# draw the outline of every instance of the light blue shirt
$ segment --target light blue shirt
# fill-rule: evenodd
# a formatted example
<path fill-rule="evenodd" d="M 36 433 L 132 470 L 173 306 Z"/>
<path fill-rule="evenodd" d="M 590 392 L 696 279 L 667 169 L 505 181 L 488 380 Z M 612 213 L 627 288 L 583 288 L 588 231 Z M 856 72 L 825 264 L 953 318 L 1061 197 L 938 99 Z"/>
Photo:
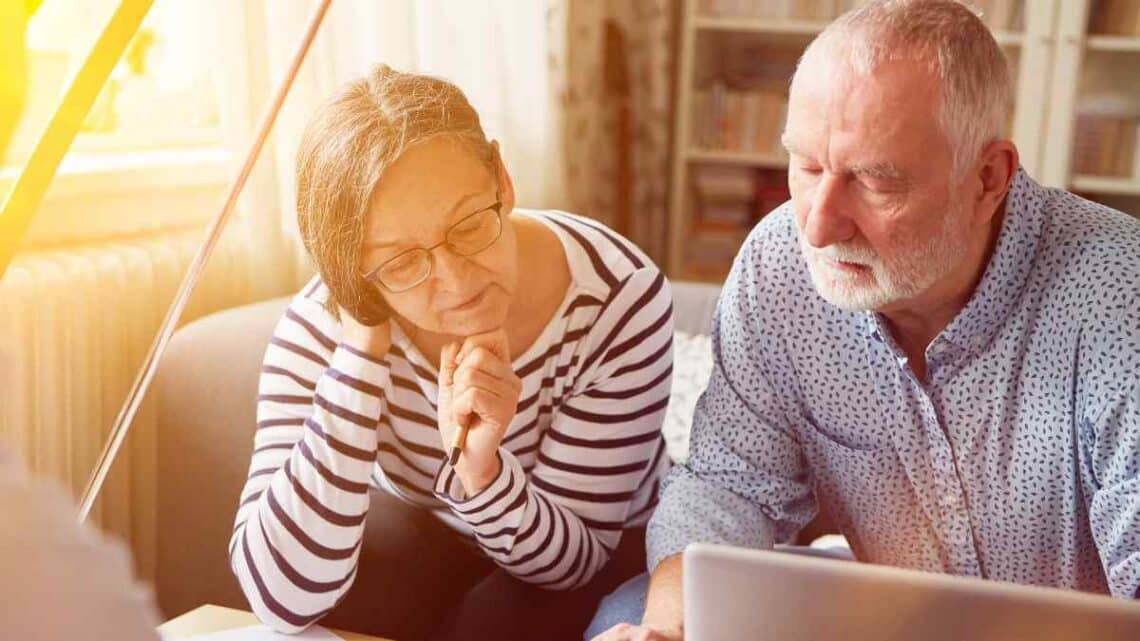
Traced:
<path fill-rule="evenodd" d="M 735 262 L 713 321 L 714 373 L 696 408 L 689 460 L 669 475 L 648 535 L 650 568 L 695 540 L 758 548 L 789 540 L 822 506 L 833 516 L 859 560 L 925 570 L 1137 597 L 1140 575 L 1140 221 L 1062 191 L 1043 188 L 1019 170 L 1010 191 L 999 237 L 989 265 L 970 301 L 926 349 L 927 380 L 917 380 L 879 314 L 844 311 L 826 303 L 815 291 L 799 248 L 792 210 L 788 203 L 771 214 L 751 233 Z"/>

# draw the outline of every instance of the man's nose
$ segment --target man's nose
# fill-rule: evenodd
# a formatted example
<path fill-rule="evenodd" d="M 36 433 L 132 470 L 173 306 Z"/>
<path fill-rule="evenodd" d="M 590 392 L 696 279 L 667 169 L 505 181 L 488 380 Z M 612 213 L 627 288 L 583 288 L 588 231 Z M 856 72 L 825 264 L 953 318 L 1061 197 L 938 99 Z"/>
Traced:
<path fill-rule="evenodd" d="M 814 248 L 822 248 L 852 239 L 856 233 L 855 224 L 848 215 L 849 207 L 846 201 L 846 182 L 843 176 L 836 176 L 825 172 L 812 193 L 806 220 L 803 226 L 804 239 Z"/>

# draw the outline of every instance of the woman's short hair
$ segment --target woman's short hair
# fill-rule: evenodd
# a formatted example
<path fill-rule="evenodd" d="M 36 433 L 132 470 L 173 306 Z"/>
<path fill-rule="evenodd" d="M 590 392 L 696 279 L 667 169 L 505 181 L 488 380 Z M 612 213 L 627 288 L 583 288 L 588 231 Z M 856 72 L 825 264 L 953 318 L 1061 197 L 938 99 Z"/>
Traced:
<path fill-rule="evenodd" d="M 318 109 L 305 129 L 299 145 L 296 170 L 298 222 L 301 238 L 331 296 L 325 306 L 338 318 L 338 305 L 364 321 L 356 312 L 370 299 L 379 296 L 361 276 L 360 258 L 366 214 L 373 190 L 384 171 L 408 148 L 440 135 L 453 137 L 495 171 L 497 155 L 482 128 L 479 116 L 458 86 L 438 78 L 395 70 L 380 64 L 363 77 L 346 84 Z"/>

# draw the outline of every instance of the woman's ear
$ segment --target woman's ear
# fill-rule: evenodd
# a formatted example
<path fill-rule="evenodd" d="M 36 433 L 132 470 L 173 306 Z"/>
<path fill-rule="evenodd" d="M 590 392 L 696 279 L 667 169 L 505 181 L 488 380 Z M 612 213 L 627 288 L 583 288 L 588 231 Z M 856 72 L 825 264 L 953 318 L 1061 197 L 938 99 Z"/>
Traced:
<path fill-rule="evenodd" d="M 503 204 L 503 213 L 508 214 L 515 208 L 515 192 L 512 180 L 506 168 L 500 151 L 500 147 L 497 140 L 492 140 L 491 145 L 494 155 L 494 162 L 496 169 L 496 176 L 499 187 L 499 196 L 500 200 Z"/>

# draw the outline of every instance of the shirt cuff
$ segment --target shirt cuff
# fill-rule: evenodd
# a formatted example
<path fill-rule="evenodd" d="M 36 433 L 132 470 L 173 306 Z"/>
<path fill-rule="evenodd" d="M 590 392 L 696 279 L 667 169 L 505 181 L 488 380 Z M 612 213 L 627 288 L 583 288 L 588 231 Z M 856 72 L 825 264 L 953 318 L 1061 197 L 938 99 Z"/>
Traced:
<path fill-rule="evenodd" d="M 671 472 L 647 531 L 647 568 L 650 573 L 666 558 L 683 552 L 690 543 L 710 543 L 757 549 L 773 548 L 774 538 L 772 522 L 757 505 L 719 486 L 703 481 L 686 467 L 676 465 Z"/>
<path fill-rule="evenodd" d="M 473 496 L 468 497 L 453 468 L 446 459 L 442 462 L 435 479 L 434 490 L 435 496 L 446 504 L 458 515 L 472 526 L 482 525 L 501 517 L 517 506 L 519 498 L 525 493 L 526 477 L 521 465 L 513 454 L 501 447 L 497 453 L 501 463 L 499 475 L 484 489 Z"/>

